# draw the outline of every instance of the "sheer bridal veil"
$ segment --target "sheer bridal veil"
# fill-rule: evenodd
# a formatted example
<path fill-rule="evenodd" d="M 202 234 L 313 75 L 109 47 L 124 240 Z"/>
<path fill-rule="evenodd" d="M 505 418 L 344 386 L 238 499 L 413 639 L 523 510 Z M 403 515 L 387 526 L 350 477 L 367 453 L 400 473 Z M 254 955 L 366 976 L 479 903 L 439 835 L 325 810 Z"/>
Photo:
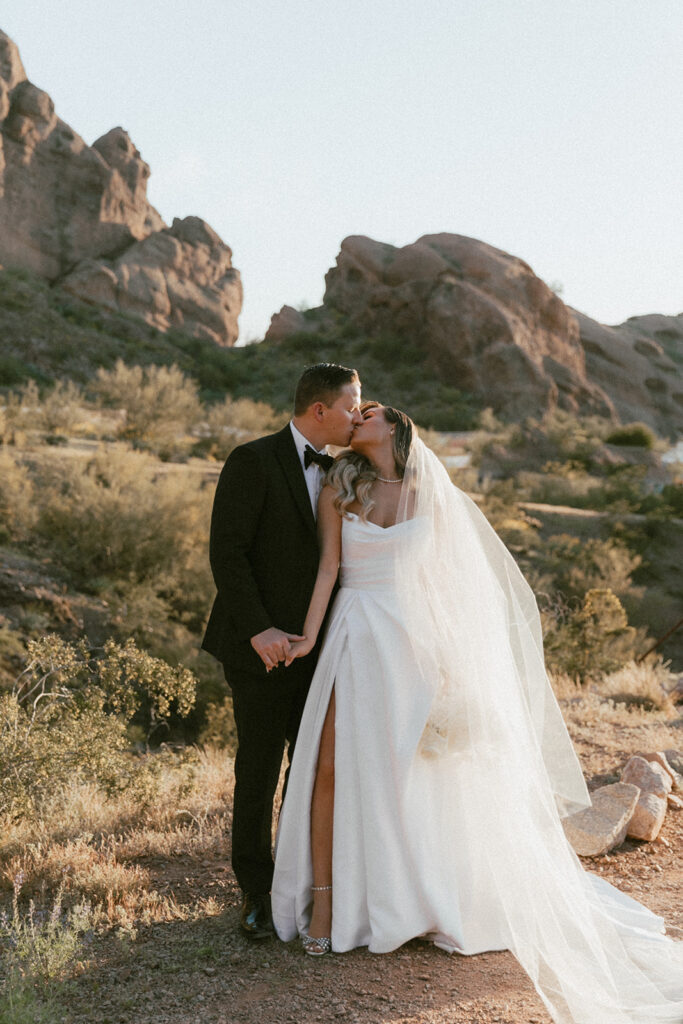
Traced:
<path fill-rule="evenodd" d="M 401 612 L 408 627 L 421 677 L 415 684 L 429 689 L 433 697 L 415 756 L 433 758 L 458 787 L 462 821 L 457 823 L 472 863 L 473 895 L 483 921 L 489 919 L 530 977 L 554 1020 L 560 1024 L 646 1024 L 683 1022 L 683 945 L 664 938 L 662 920 L 600 878 L 585 872 L 565 837 L 560 817 L 590 804 L 582 773 L 544 668 L 540 620 L 534 596 L 515 562 L 475 504 L 452 483 L 437 457 L 418 439 L 413 441 L 401 491 L 399 521 L 414 520 L 419 544 L 396 545 L 396 580 Z"/>

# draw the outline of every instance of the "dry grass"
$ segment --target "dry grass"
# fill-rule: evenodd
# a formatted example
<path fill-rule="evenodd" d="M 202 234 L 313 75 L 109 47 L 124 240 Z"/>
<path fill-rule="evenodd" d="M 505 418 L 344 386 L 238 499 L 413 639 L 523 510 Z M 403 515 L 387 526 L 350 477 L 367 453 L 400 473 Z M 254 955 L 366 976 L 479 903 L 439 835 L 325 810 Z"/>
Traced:
<path fill-rule="evenodd" d="M 62 884 L 65 892 L 87 897 L 99 903 L 110 899 L 119 900 L 126 894 L 138 892 L 149 883 L 149 874 L 138 865 L 123 865 L 118 859 L 114 843 L 106 841 L 98 846 L 90 834 L 66 843 L 32 843 L 21 852 L 7 858 L 0 869 L 0 885 L 11 891 L 19 878 L 25 894 L 35 894 L 48 888 L 52 891 Z"/>
<path fill-rule="evenodd" d="M 181 857 L 197 861 L 221 856 L 229 830 L 231 795 L 233 780 L 233 759 L 224 751 L 210 748 L 199 752 L 188 783 L 186 767 L 167 768 L 161 776 L 158 795 L 153 805 L 140 809 L 132 796 L 108 797 L 92 785 L 73 784 L 43 806 L 37 820 L 5 823 L 0 844 L 0 888 L 9 894 L 19 882 L 23 893 L 44 902 L 47 894 L 62 886 L 69 899 L 87 898 L 98 909 L 104 923 L 126 928 L 134 927 L 135 922 L 186 919 L 196 913 L 219 913 L 218 903 L 213 910 L 179 902 L 172 891 L 160 893 L 153 887 L 155 870 L 164 862 Z"/>
<path fill-rule="evenodd" d="M 558 700 L 570 706 L 580 706 L 586 709 L 599 710 L 602 716 L 610 719 L 615 724 L 650 724 L 655 721 L 672 722 L 677 716 L 678 712 L 670 692 L 678 677 L 670 671 L 669 665 L 658 658 L 639 663 L 631 661 L 615 672 L 587 680 L 585 684 L 565 673 L 551 673 L 550 678 L 554 693 Z"/>
<path fill-rule="evenodd" d="M 630 662 L 617 671 L 609 675 L 597 685 L 598 692 L 616 703 L 639 707 L 646 711 L 663 712 L 667 718 L 672 718 L 678 713 L 670 692 L 678 679 L 661 660 L 640 663 Z"/>

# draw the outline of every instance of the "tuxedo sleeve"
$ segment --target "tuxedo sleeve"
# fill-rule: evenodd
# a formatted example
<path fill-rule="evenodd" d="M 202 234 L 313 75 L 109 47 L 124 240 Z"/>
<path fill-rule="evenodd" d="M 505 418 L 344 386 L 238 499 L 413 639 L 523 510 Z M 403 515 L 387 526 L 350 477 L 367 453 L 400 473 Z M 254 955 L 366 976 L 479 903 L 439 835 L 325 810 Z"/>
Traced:
<path fill-rule="evenodd" d="M 236 633 L 246 640 L 270 627 L 272 623 L 263 605 L 250 563 L 249 556 L 266 496 L 267 483 L 264 469 L 257 454 L 251 448 L 239 447 L 230 454 L 221 472 L 214 499 L 210 537 L 210 563 L 221 604 L 229 617 Z"/>

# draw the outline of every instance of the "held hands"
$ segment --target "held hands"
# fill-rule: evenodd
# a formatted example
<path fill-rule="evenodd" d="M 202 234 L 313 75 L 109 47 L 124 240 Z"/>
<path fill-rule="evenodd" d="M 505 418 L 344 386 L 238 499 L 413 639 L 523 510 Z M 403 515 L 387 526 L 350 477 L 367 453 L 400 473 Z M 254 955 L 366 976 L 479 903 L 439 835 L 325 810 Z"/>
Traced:
<path fill-rule="evenodd" d="M 285 660 L 285 666 L 288 666 L 297 658 L 303 657 L 309 653 L 313 648 L 315 642 L 305 637 L 290 644 L 289 654 Z"/>
<path fill-rule="evenodd" d="M 288 633 L 275 627 L 271 627 L 250 638 L 251 645 L 263 662 L 268 672 L 284 660 L 287 666 L 293 658 L 288 660 L 292 646 L 292 641 L 305 642 L 305 638 L 299 635 Z"/>

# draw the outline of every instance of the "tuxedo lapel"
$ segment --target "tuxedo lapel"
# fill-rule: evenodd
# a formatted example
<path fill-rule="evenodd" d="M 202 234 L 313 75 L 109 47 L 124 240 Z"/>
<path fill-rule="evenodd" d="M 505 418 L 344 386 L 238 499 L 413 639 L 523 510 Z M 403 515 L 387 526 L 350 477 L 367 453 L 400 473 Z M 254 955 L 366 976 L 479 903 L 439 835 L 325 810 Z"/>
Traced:
<path fill-rule="evenodd" d="M 296 504 L 308 527 L 315 533 L 316 526 L 304 474 L 291 430 L 288 424 L 277 436 L 278 440 L 276 451 L 276 455 L 285 473 L 286 478 Z"/>

